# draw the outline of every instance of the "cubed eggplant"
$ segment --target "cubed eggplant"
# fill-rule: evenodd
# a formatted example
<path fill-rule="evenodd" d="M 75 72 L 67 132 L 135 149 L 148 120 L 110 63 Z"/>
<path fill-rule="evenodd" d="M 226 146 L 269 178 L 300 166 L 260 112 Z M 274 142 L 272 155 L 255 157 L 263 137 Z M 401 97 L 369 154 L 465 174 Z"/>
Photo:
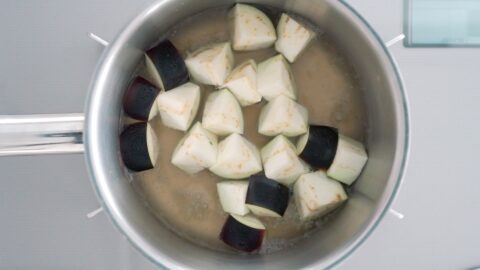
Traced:
<path fill-rule="evenodd" d="M 268 102 L 281 95 L 288 97 L 294 100 L 297 98 L 295 82 L 289 64 L 281 54 L 278 54 L 258 64 L 257 71 L 257 90 Z"/>
<path fill-rule="evenodd" d="M 222 89 L 211 93 L 208 97 L 206 101 L 202 118 L 202 126 L 216 135 L 223 136 L 233 133 L 243 134 L 244 130 L 244 121 L 241 106 L 231 92 L 226 89 Z"/>
<path fill-rule="evenodd" d="M 196 173 L 215 164 L 217 157 L 217 137 L 202 127 L 201 123 L 197 122 L 178 143 L 173 153 L 171 160 L 172 164 L 190 174 Z"/>
<path fill-rule="evenodd" d="M 289 140 L 282 135 L 278 135 L 261 149 L 261 156 L 266 176 L 285 185 L 289 186 L 295 182 L 299 176 L 310 171 L 309 166 L 298 157 L 295 151 L 295 148 Z"/>
<path fill-rule="evenodd" d="M 223 85 L 226 78 L 232 70 L 234 63 L 234 59 L 230 43 L 228 42 L 223 42 L 209 45 L 201 48 L 188 55 L 185 61 L 187 67 L 190 74 L 195 81 L 202 84 L 218 86 Z"/>
<path fill-rule="evenodd" d="M 337 180 L 345 184 L 350 185 L 357 179 L 368 159 L 365 147 L 359 142 L 353 139 L 338 133 L 336 129 L 331 127 L 325 126 L 310 125 L 308 132 L 300 138 L 297 143 L 297 152 L 303 160 L 315 168 L 327 169 L 328 176 Z"/>
<path fill-rule="evenodd" d="M 267 136 L 274 136 L 280 134 L 290 137 L 297 136 L 305 133 L 308 128 L 308 111 L 301 105 L 287 97 L 281 95 L 269 102 L 262 108 L 259 119 L 258 130 L 259 133 Z"/>
<path fill-rule="evenodd" d="M 159 93 L 159 89 L 145 79 L 137 76 L 132 81 L 124 95 L 123 102 L 123 107 L 126 114 L 135 119 L 144 121 L 148 120 L 155 115 L 157 108 L 155 104 L 156 99 Z"/>
<path fill-rule="evenodd" d="M 135 123 L 124 129 L 120 136 L 120 150 L 123 161 L 126 167 L 133 171 L 142 171 L 152 169 L 155 165 L 158 154 L 158 141 L 155 133 L 148 123 Z"/>
<path fill-rule="evenodd" d="M 353 139 L 346 136 L 340 134 L 338 138 L 338 142 L 335 157 L 330 167 L 328 168 L 327 173 L 328 176 L 337 180 L 347 185 L 351 185 L 358 177 L 362 171 L 368 159 L 367 153 L 363 144 Z"/>
<path fill-rule="evenodd" d="M 249 178 L 248 190 L 245 202 L 247 206 L 255 215 L 273 217 L 282 217 L 287 208 L 289 200 L 289 188 L 274 180 L 268 178 L 264 175 L 254 175 Z"/>
<path fill-rule="evenodd" d="M 151 75 L 156 84 L 164 90 L 170 90 L 188 82 L 189 80 L 189 74 L 185 62 L 172 42 L 168 40 L 164 40 L 154 47 L 147 51 L 145 61 L 147 70 Z"/>
<path fill-rule="evenodd" d="M 258 250 L 262 245 L 265 234 L 265 226 L 258 219 L 251 215 L 242 216 L 231 214 L 227 219 L 224 225 L 220 234 L 220 239 L 229 246 L 240 251 L 248 252 L 252 252 Z"/>
<path fill-rule="evenodd" d="M 252 105 L 261 101 L 262 97 L 257 90 L 257 66 L 254 60 L 249 60 L 244 62 L 235 68 L 230 74 L 227 78 L 225 82 L 224 87 L 229 89 L 238 100 L 241 105 L 244 106 Z"/>
<path fill-rule="evenodd" d="M 210 171 L 221 177 L 229 179 L 241 179 L 246 178 L 261 171 L 262 169 L 262 164 L 259 151 L 256 146 L 240 135 L 236 133 L 233 133 L 220 142 L 218 146 L 218 154 L 216 163 L 210 168 Z"/>
<path fill-rule="evenodd" d="M 229 15 L 229 23 L 231 38 L 234 50 L 241 51 L 255 50 L 270 47 L 276 41 L 276 33 L 273 25 L 269 18 L 260 10 L 251 6 L 243 4 L 236 4 L 232 9 Z"/>
<path fill-rule="evenodd" d="M 322 171 L 317 171 L 315 172 L 302 175 L 297 181 L 294 186 L 294 196 L 297 209 L 301 218 L 304 219 L 310 219 L 324 215 L 341 205 L 348 198 L 341 184 L 335 180 L 331 179 Z"/>
<path fill-rule="evenodd" d="M 279 22 L 277 26 L 277 32 L 278 38 L 275 44 L 275 49 L 280 53 L 292 64 L 307 46 L 310 41 L 315 37 L 315 33 L 311 30 L 306 27 L 295 20 L 290 16 L 285 13 L 281 15 Z"/>
<path fill-rule="evenodd" d="M 248 208 L 245 203 L 249 182 L 244 180 L 237 181 L 222 181 L 217 183 L 217 191 L 220 201 L 222 207 L 225 212 L 233 214 L 242 215 L 242 216 L 247 214 L 250 212 Z"/>
<path fill-rule="evenodd" d="M 157 98 L 158 112 L 159 110 L 162 122 L 165 126 L 178 130 L 185 131 L 189 128 L 197 113 L 200 102 L 200 88 L 198 85 L 188 82 L 167 92 L 162 92 Z"/>
<path fill-rule="evenodd" d="M 306 162 L 315 168 L 322 169 L 326 169 L 330 167 L 334 159 L 337 148 L 338 138 L 338 131 L 334 128 L 326 126 L 314 125 L 310 125 L 308 132 L 300 137 L 297 143 L 297 151 L 300 157 Z"/>

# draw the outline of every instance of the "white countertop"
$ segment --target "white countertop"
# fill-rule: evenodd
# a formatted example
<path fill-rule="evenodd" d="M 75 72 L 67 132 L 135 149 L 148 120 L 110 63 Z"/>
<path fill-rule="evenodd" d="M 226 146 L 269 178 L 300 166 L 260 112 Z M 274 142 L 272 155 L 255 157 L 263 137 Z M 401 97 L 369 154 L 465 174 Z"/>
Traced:
<path fill-rule="evenodd" d="M 409 97 L 412 131 L 411 154 L 403 186 L 393 208 L 406 215 L 402 221 L 388 214 L 376 231 L 339 269 L 468 269 L 480 265 L 480 216 L 476 213 L 480 208 L 480 174 L 478 153 L 480 149 L 480 48 L 413 49 L 404 47 L 398 42 L 391 50 L 403 74 Z M 153 265 L 132 248 L 114 228 L 102 213 L 91 219 L 86 218 L 87 213 L 96 209 L 98 205 L 88 179 L 82 155 L 51 156 L 45 157 L 18 157 L 0 158 L 0 269 L 156 269 Z M 22 1 L 5 0 L 0 11 L 0 114 L 16 114 L 81 112 L 89 81 L 102 48 L 87 37 L 87 32 L 93 32 L 110 41 L 120 29 L 151 0 L 63 1 L 59 0 L 39 1 L 28 0 Z M 403 15 L 403 0 L 349 0 L 386 41 L 402 33 Z"/>

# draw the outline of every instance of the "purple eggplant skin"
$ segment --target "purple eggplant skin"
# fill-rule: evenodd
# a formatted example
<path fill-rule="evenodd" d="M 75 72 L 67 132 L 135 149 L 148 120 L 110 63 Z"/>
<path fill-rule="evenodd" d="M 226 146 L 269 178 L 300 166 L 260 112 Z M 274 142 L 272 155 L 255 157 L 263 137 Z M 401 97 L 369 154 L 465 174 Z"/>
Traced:
<path fill-rule="evenodd" d="M 250 177 L 246 199 L 246 204 L 258 206 L 272 211 L 282 216 L 285 212 L 288 206 L 290 192 L 288 187 L 274 180 L 268 178 L 264 175 L 258 174 L 260 175 L 254 175 Z"/>
<path fill-rule="evenodd" d="M 150 49 L 146 53 L 151 60 L 155 66 L 162 80 L 163 86 L 166 91 L 177 87 L 189 81 L 189 74 L 183 58 L 181 56 L 176 48 L 170 40 L 164 40 L 154 47 Z"/>
<path fill-rule="evenodd" d="M 265 230 L 252 228 L 243 224 L 230 215 L 229 215 L 223 227 L 220 235 L 220 239 L 225 243 L 231 247 L 240 251 L 248 252 L 252 252 L 257 250 L 261 247 L 265 233 Z"/>
<path fill-rule="evenodd" d="M 127 168 L 133 171 L 142 171 L 147 170 L 153 168 L 148 151 L 147 140 L 147 123 L 136 123 L 131 125 L 124 129 L 120 136 L 120 150 L 122 158 L 124 163 Z"/>
<path fill-rule="evenodd" d="M 147 121 L 149 117 L 150 111 L 155 102 L 156 98 L 160 92 L 160 90 L 144 78 L 137 76 L 132 81 L 124 95 L 123 102 L 123 107 L 126 114 L 131 117 L 135 119 L 143 121 Z"/>
<path fill-rule="evenodd" d="M 310 125 L 309 130 L 308 139 L 306 144 L 303 150 L 299 155 L 302 159 L 313 167 L 319 169 L 328 169 L 332 163 L 334 159 L 336 153 L 338 142 L 338 130 L 334 128 L 326 126 L 314 125 Z"/>

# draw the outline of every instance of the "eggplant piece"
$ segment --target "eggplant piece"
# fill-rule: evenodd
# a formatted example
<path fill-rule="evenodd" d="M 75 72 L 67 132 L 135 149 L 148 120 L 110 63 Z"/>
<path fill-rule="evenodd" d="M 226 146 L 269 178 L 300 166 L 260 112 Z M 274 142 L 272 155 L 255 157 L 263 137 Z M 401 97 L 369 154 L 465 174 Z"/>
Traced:
<path fill-rule="evenodd" d="M 221 86 L 233 68 L 234 63 L 234 59 L 230 43 L 225 41 L 224 43 L 218 43 L 203 47 L 188 55 L 185 61 L 187 68 L 194 80 L 202 84 Z"/>
<path fill-rule="evenodd" d="M 241 106 L 246 106 L 251 105 L 257 103 L 261 101 L 262 97 L 257 90 L 257 66 L 254 60 L 251 59 L 244 62 L 235 68 L 230 74 L 227 78 L 225 82 L 224 87 L 229 89 L 238 100 Z"/>
<path fill-rule="evenodd" d="M 210 171 L 221 177 L 229 179 L 239 179 L 246 178 L 261 171 L 262 169 L 262 164 L 259 152 L 256 146 L 240 135 L 236 133 L 233 133 L 220 142 L 218 146 L 218 154 L 216 163 L 210 167 Z"/>
<path fill-rule="evenodd" d="M 337 180 L 347 185 L 351 185 L 358 177 L 362 171 L 368 159 L 368 157 L 364 146 L 359 142 L 353 139 L 346 136 L 340 134 L 338 137 L 338 142 L 335 157 L 330 167 L 328 168 L 327 173 L 328 176 Z"/>
<path fill-rule="evenodd" d="M 230 214 L 225 223 L 220 234 L 220 239 L 225 243 L 231 247 L 238 250 L 246 252 L 252 252 L 259 249 L 261 247 L 265 234 L 265 226 L 258 219 L 251 215 L 241 216 L 233 214 Z"/>
<path fill-rule="evenodd" d="M 317 171 L 315 172 L 302 175 L 297 181 L 294 186 L 294 196 L 296 207 L 301 218 L 305 220 L 324 215 L 341 205 L 348 198 L 341 184 L 333 179 L 328 178 L 324 171 Z"/>
<path fill-rule="evenodd" d="M 229 26 L 234 50 L 241 51 L 247 51 L 260 49 L 270 47 L 276 41 L 276 33 L 273 25 L 269 18 L 260 10 L 251 6 L 243 4 L 236 4 L 232 9 L 229 15 Z"/>
<path fill-rule="evenodd" d="M 157 137 L 154 131 L 148 123 L 136 123 L 127 127 L 120 135 L 120 150 L 123 161 L 126 167 L 133 171 L 142 171 L 151 169 L 155 166 L 158 155 L 158 144 Z"/>
<path fill-rule="evenodd" d="M 159 87 L 167 91 L 186 83 L 189 81 L 189 74 L 185 62 L 174 45 L 168 40 L 164 40 L 157 45 L 146 52 L 145 63 L 147 71 L 154 82 Z"/>
<path fill-rule="evenodd" d="M 275 44 L 275 48 L 277 52 L 282 53 L 285 58 L 292 64 L 307 46 L 311 40 L 315 37 L 315 33 L 298 22 L 288 15 L 283 13 L 280 18 L 279 22 L 277 26 L 277 32 L 278 38 Z"/>
<path fill-rule="evenodd" d="M 226 89 L 213 92 L 209 95 L 205 104 L 202 120 L 202 124 L 204 128 L 217 135 L 222 136 L 234 133 L 243 134 L 244 130 L 244 123 L 242 111 L 240 105 L 234 96 Z"/>
<path fill-rule="evenodd" d="M 303 134 L 308 130 L 308 111 L 303 106 L 284 96 L 278 96 L 262 108 L 259 119 L 258 132 L 261 134 L 268 136 L 274 136 L 280 134 L 291 137 Z"/>
<path fill-rule="evenodd" d="M 189 128 L 197 113 L 200 101 L 200 87 L 197 85 L 189 82 L 167 92 L 162 92 L 157 98 L 157 103 L 161 118 L 163 124 L 168 127 L 179 130 L 184 131 Z"/>
<path fill-rule="evenodd" d="M 247 214 L 250 212 L 249 208 L 245 205 L 245 201 L 249 184 L 249 182 L 244 180 L 238 181 L 223 181 L 217 183 L 217 191 L 220 201 L 222 207 L 225 212 L 233 214 L 242 215 L 242 216 Z"/>
<path fill-rule="evenodd" d="M 279 135 L 262 148 L 261 152 L 261 156 L 266 176 L 271 179 L 275 180 L 287 186 L 293 184 L 299 176 L 310 171 L 309 166 L 298 157 L 295 151 L 295 148 L 289 140 L 282 135 Z"/>
<path fill-rule="evenodd" d="M 315 168 L 327 169 L 327 175 L 347 185 L 351 185 L 358 177 L 367 161 L 368 157 L 364 145 L 353 139 L 338 133 L 337 129 L 331 127 L 325 126 L 310 125 L 308 132 L 300 138 L 297 143 L 297 152 L 301 158 Z"/>
<path fill-rule="evenodd" d="M 264 175 L 252 175 L 248 185 L 248 190 L 245 202 L 248 207 L 255 215 L 273 217 L 282 217 L 287 208 L 289 200 L 289 188 L 274 180 L 268 178 Z"/>
<path fill-rule="evenodd" d="M 145 79 L 137 76 L 133 80 L 129 86 L 129 87 L 124 95 L 123 102 L 123 107 L 126 114 L 135 119 L 145 121 L 152 119 L 156 114 L 157 109 L 155 103 L 157 97 L 160 91 L 155 86 Z"/>
<path fill-rule="evenodd" d="M 338 131 L 334 128 L 326 126 L 316 125 L 310 125 L 308 132 L 300 137 L 297 143 L 297 152 L 301 158 L 312 166 L 316 168 L 326 169 L 329 168 L 333 161 L 336 153 L 338 140 Z"/>
<path fill-rule="evenodd" d="M 280 53 L 258 64 L 257 73 L 257 90 L 268 102 L 281 95 L 288 97 L 294 100 L 297 99 L 295 82 L 289 65 L 285 59 Z"/>
<path fill-rule="evenodd" d="M 197 122 L 179 142 L 174 150 L 171 160 L 172 164 L 184 171 L 190 174 L 196 173 L 215 164 L 217 157 L 217 137 L 213 134 L 203 128 L 200 122 Z"/>

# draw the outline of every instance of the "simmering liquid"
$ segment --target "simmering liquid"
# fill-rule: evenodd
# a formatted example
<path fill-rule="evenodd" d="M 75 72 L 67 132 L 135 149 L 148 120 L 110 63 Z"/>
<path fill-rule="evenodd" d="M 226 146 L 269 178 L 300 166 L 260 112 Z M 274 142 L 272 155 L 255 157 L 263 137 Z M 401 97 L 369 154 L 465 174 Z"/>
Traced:
<path fill-rule="evenodd" d="M 222 211 L 216 190 L 216 183 L 222 179 L 206 170 L 194 175 L 189 175 L 171 164 L 170 160 L 175 146 L 183 136 L 183 132 L 163 126 L 158 116 L 152 123 L 160 142 L 160 153 L 155 169 L 133 174 L 133 184 L 140 194 L 153 214 L 171 230 L 197 244 L 210 248 L 227 252 L 235 252 L 219 240 L 219 233 L 228 215 Z M 317 30 L 317 36 L 299 58 L 291 66 L 297 88 L 298 102 L 308 109 L 310 124 L 322 124 L 336 127 L 343 133 L 362 142 L 366 125 L 364 116 L 365 110 L 361 94 L 361 90 L 354 71 L 343 56 L 334 41 L 318 27 L 311 28 Z M 173 28 L 164 38 L 170 39 L 184 56 L 189 52 L 210 43 L 228 40 L 227 9 L 214 9 L 192 17 Z M 312 222 L 303 222 L 299 219 L 292 199 L 283 218 L 260 218 L 267 227 L 266 239 L 260 252 L 269 253 L 292 245 L 326 222 L 325 218 Z M 259 114 L 266 101 L 242 108 L 245 122 L 244 136 L 260 149 L 272 138 L 261 135 L 257 132 Z M 249 59 L 253 59 L 258 63 L 278 53 L 273 48 L 249 52 L 234 52 L 235 66 Z M 200 121 L 203 113 L 203 104 L 208 94 L 214 91 L 213 87 L 202 86 L 202 104 L 199 109 L 196 121 Z M 270 10 L 271 14 L 280 14 L 280 11 Z M 295 144 L 297 138 L 291 138 Z M 328 217 L 334 218 L 334 213 Z"/>

